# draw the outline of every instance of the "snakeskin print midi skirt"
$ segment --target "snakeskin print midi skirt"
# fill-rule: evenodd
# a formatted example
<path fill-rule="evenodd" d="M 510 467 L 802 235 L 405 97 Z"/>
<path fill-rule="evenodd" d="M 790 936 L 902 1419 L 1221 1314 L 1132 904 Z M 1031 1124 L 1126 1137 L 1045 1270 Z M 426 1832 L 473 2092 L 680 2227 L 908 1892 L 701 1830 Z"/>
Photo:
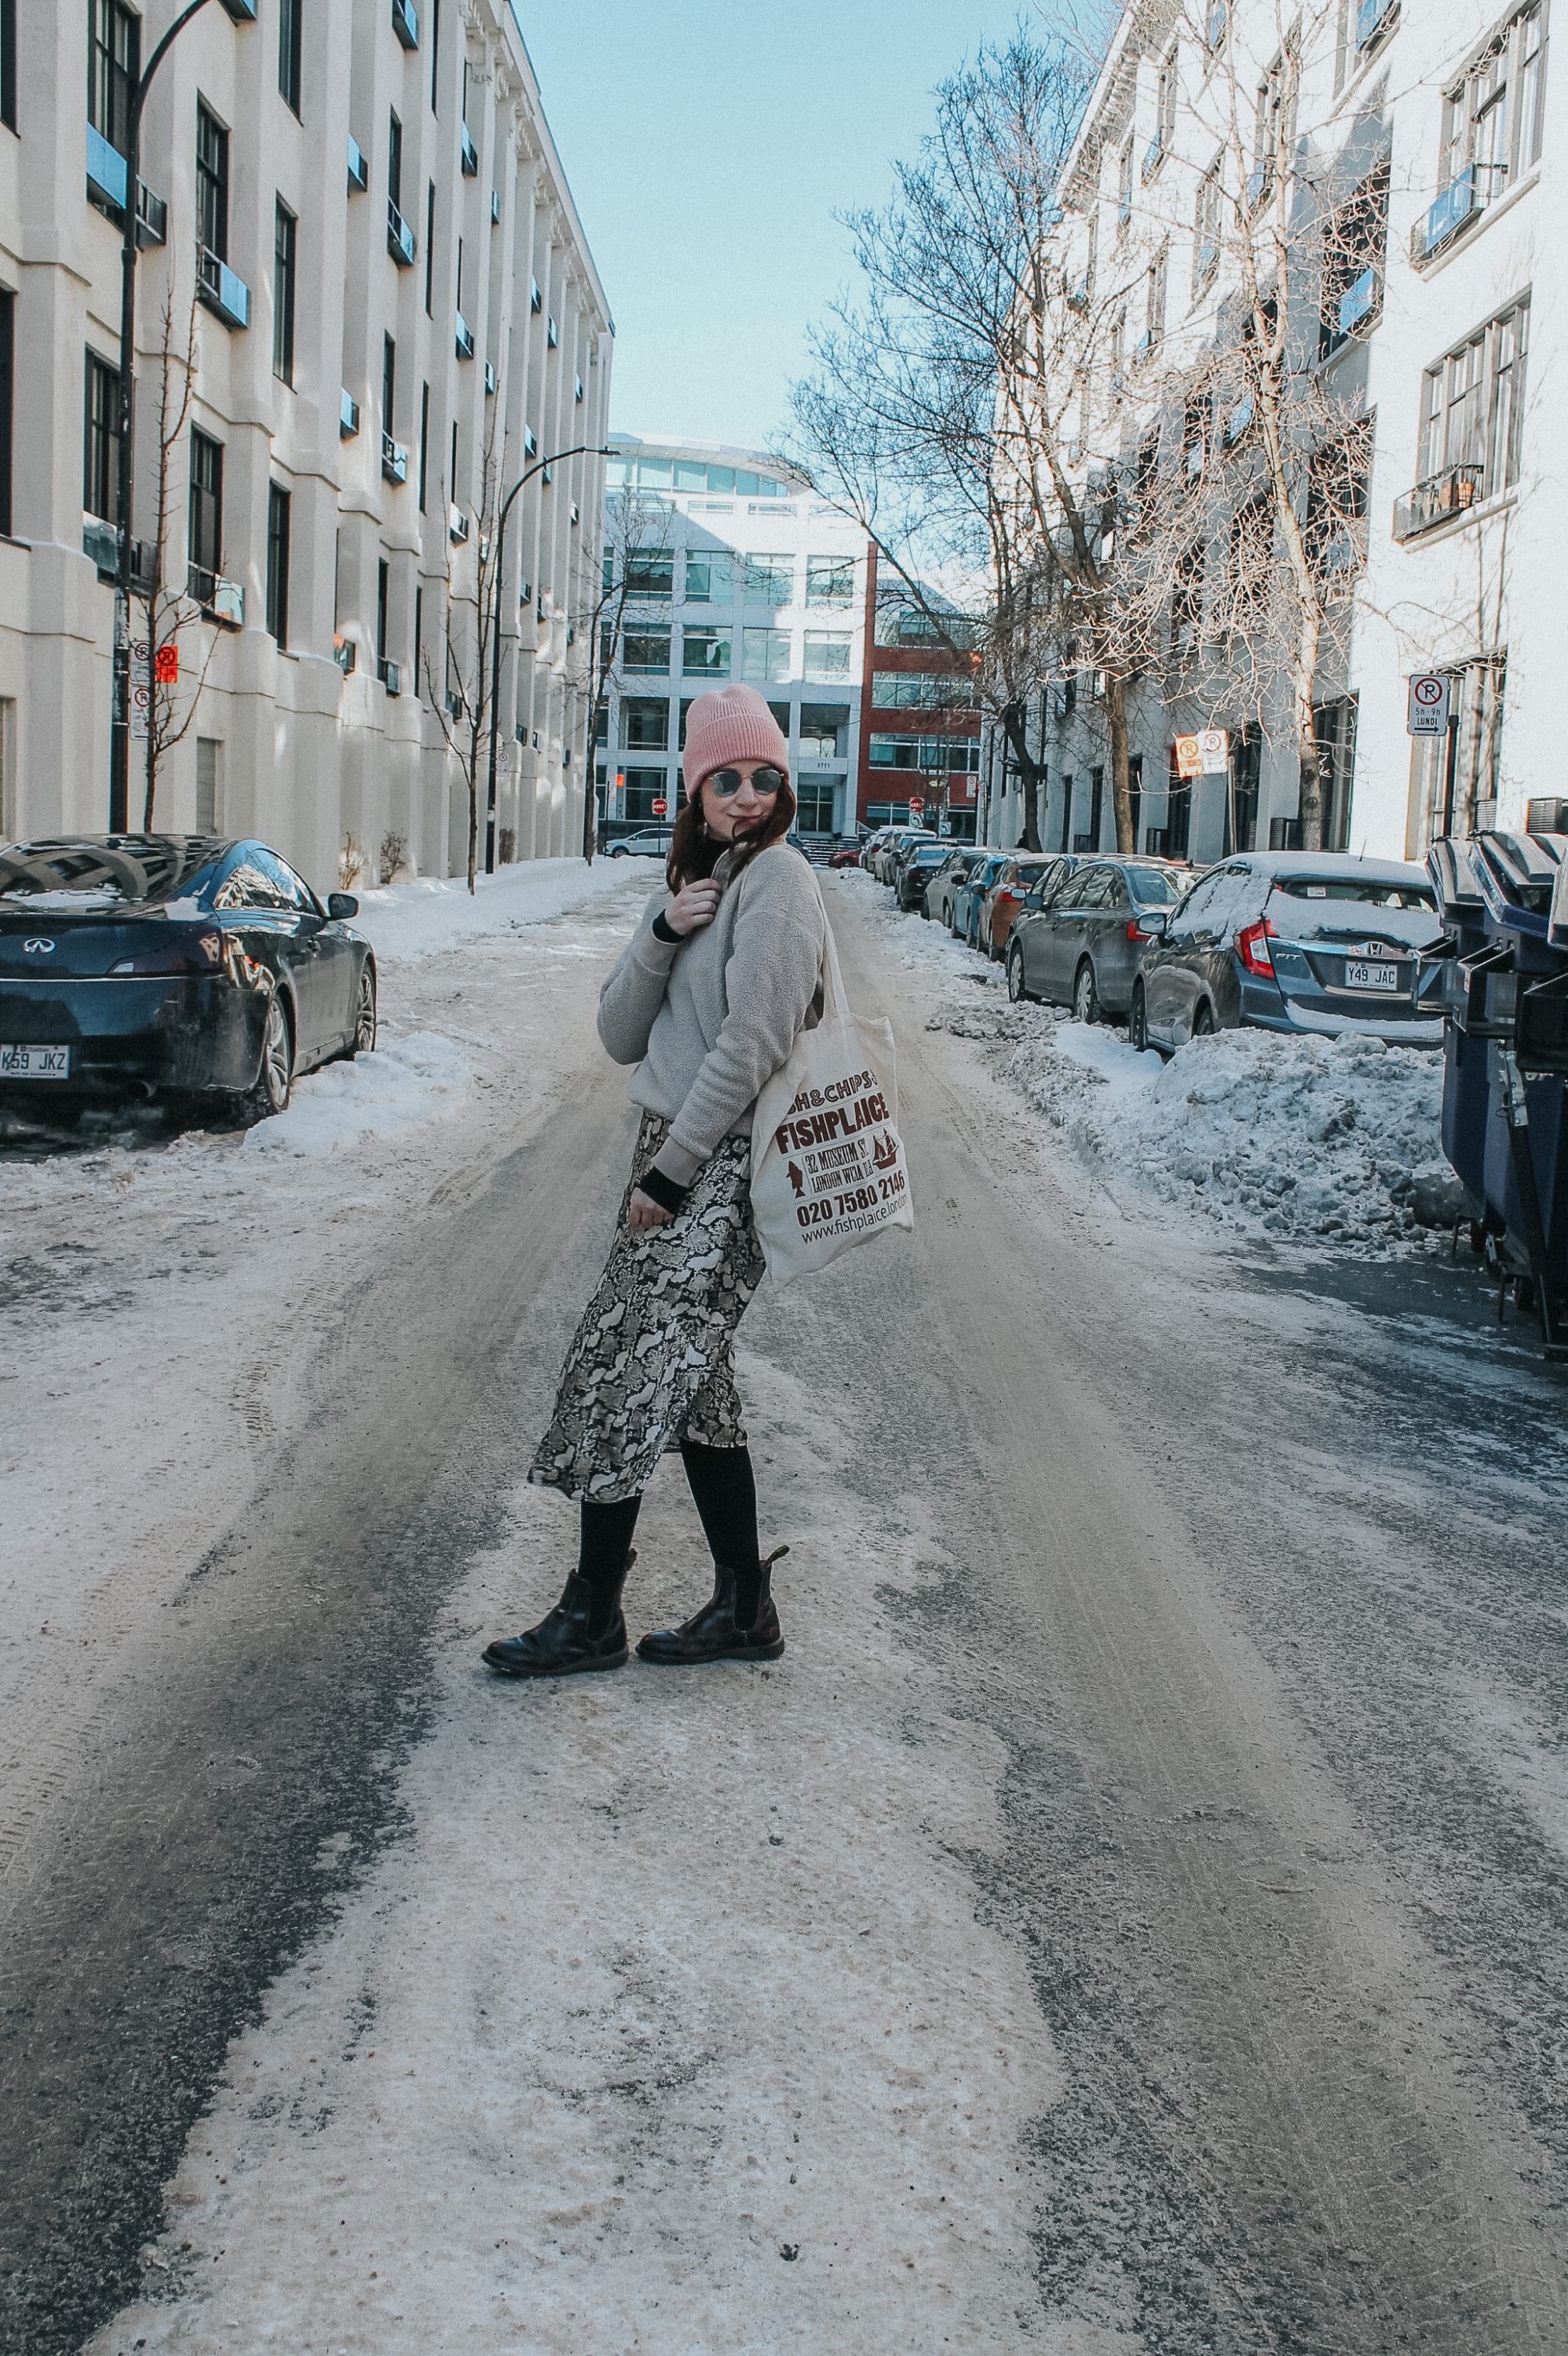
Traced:
<path fill-rule="evenodd" d="M 733 1363 L 734 1332 L 763 1274 L 764 1262 L 751 1211 L 749 1136 L 728 1137 L 699 1173 L 680 1214 L 666 1226 L 634 1231 L 624 1224 L 631 1193 L 668 1135 L 668 1121 L 645 1112 L 609 1259 L 565 1356 L 552 1418 L 529 1469 L 530 1482 L 607 1504 L 645 1491 L 661 1454 L 686 1439 L 716 1449 L 747 1444 Z"/>

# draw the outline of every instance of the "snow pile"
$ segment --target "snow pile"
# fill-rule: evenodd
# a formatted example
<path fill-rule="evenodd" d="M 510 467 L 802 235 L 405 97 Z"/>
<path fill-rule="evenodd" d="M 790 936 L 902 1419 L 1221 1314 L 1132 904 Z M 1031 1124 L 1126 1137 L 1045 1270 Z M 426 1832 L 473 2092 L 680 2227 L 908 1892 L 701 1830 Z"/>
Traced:
<path fill-rule="evenodd" d="M 476 892 L 470 896 L 464 878 L 428 879 L 361 892 L 356 927 L 373 943 L 379 957 L 416 961 L 465 944 L 554 919 L 589 902 L 626 891 L 625 862 L 597 859 L 591 867 L 579 858 L 521 862 L 476 879 Z M 647 892 L 656 879 L 644 877 L 639 861 L 637 880 Z"/>
<path fill-rule="evenodd" d="M 469 1059 L 452 1040 L 426 1031 L 398 1038 L 382 1037 L 374 1054 L 332 1064 L 297 1081 L 288 1112 L 259 1123 L 244 1139 L 245 1151 L 318 1156 L 400 1132 L 438 1117 L 467 1091 L 473 1074 Z"/>
<path fill-rule="evenodd" d="M 1360 1037 L 1297 1037 L 1243 1028 L 1193 1041 L 1167 1062 L 1104 1029 L 1055 1018 L 1042 1010 L 1013 1009 L 1008 1022 L 987 1010 L 961 1010 L 951 1027 L 1015 1038 L 1003 1074 L 1082 1151 L 1111 1165 L 1116 1177 L 1152 1195 L 1270 1236 L 1377 1243 L 1405 1234 L 1415 1224 L 1415 1202 L 1440 1194 L 1442 1061 L 1431 1053 Z"/>

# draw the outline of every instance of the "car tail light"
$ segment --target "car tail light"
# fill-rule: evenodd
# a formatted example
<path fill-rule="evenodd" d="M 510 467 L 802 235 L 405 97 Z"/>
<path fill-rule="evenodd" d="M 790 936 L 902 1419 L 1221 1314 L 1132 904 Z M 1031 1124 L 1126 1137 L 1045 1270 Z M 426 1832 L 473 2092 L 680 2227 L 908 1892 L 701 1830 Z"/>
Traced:
<path fill-rule="evenodd" d="M 111 976 L 147 976 L 210 975 L 224 969 L 224 940 L 220 931 L 176 933 L 156 947 L 116 962 L 110 969 Z"/>
<path fill-rule="evenodd" d="M 1156 937 L 1145 929 L 1139 917 L 1135 916 L 1128 920 L 1125 929 L 1125 937 L 1130 941 L 1148 940 Z"/>
<path fill-rule="evenodd" d="M 1271 921 L 1265 918 L 1241 930 L 1236 937 L 1236 949 L 1248 971 L 1261 978 L 1272 980 L 1276 979 L 1268 940 L 1277 937 Z"/>

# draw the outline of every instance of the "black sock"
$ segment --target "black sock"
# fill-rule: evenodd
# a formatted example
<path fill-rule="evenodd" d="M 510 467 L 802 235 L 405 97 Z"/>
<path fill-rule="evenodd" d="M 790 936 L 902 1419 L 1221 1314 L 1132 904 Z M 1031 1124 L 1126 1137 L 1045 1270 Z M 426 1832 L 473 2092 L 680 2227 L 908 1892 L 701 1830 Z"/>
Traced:
<path fill-rule="evenodd" d="M 598 1502 L 583 1498 L 581 1503 L 581 1530 L 578 1577 L 595 1590 L 594 1633 L 603 1633 L 618 1610 L 621 1587 L 626 1574 L 627 1558 L 641 1502 L 640 1494 L 624 1500 Z"/>
<path fill-rule="evenodd" d="M 741 1626 L 753 1625 L 760 1607 L 761 1576 L 755 1480 L 747 1448 L 715 1449 L 683 1440 L 679 1445 L 688 1480 L 715 1563 L 732 1570 L 736 1578 L 736 1618 Z"/>

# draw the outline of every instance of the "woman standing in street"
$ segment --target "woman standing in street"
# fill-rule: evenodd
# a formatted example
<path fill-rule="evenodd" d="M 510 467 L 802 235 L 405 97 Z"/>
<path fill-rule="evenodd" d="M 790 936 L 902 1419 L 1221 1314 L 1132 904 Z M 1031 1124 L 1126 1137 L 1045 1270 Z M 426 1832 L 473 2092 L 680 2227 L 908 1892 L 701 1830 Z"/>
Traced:
<path fill-rule="evenodd" d="M 600 994 L 599 1035 L 615 1062 L 636 1066 L 628 1090 L 644 1115 L 610 1259 L 566 1355 L 553 1416 L 528 1477 L 581 1500 L 580 1558 L 557 1606 L 533 1629 L 487 1646 L 485 1662 L 500 1674 L 534 1677 L 617 1667 L 628 1658 L 622 1596 L 641 1498 L 662 1452 L 678 1448 L 715 1567 L 712 1599 L 679 1627 L 643 1637 L 639 1656 L 664 1665 L 777 1657 L 784 1644 L 769 1585 L 772 1561 L 761 1558 L 754 1481 L 733 1371 L 733 1333 L 764 1271 L 749 1196 L 752 1105 L 817 1010 L 827 921 L 814 871 L 784 840 L 795 813 L 785 741 L 763 697 L 741 685 L 700 695 L 689 712 L 683 769 L 688 797 L 674 830 L 666 880 Z"/>

